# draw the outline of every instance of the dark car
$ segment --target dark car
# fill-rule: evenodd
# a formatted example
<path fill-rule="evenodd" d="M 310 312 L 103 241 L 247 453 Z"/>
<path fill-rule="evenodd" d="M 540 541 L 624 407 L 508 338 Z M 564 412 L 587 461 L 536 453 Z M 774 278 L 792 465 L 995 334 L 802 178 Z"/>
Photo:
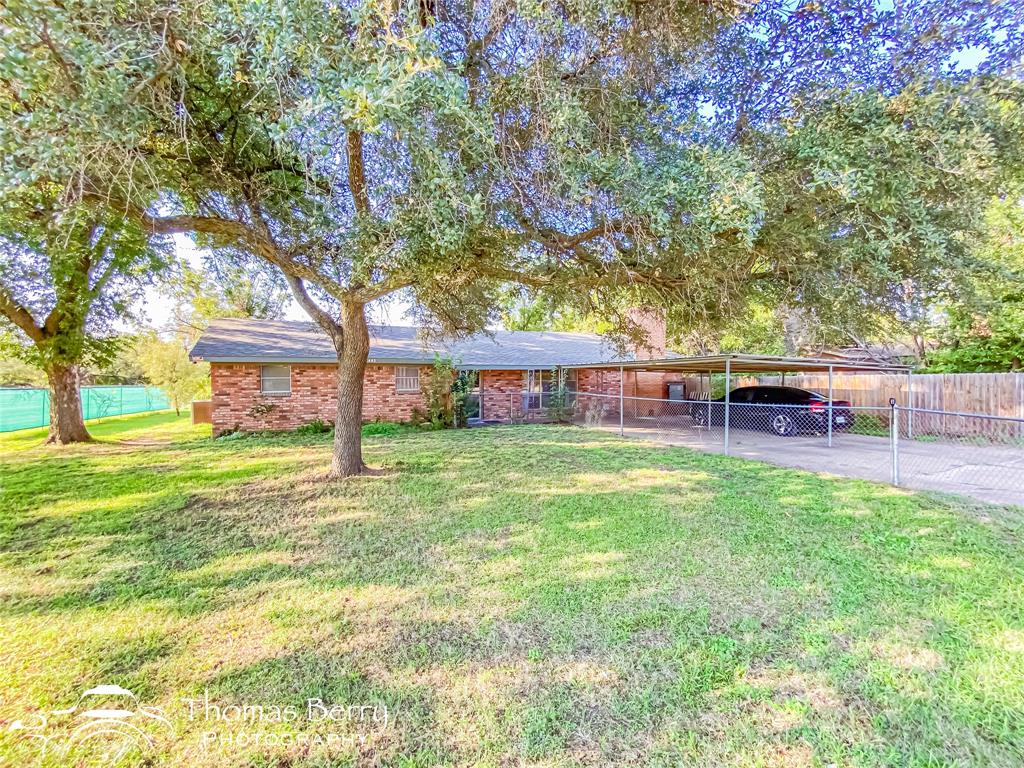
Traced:
<path fill-rule="evenodd" d="M 734 389 L 729 394 L 729 415 L 730 427 L 769 431 L 782 436 L 811 432 L 815 433 L 826 432 L 828 428 L 829 399 L 818 392 L 791 387 L 779 386 L 751 386 Z M 712 425 L 724 425 L 724 396 L 708 403 L 692 405 L 691 416 L 699 426 L 707 426 L 709 419 Z M 832 431 L 845 431 L 853 428 L 854 416 L 849 401 L 832 400 Z"/>

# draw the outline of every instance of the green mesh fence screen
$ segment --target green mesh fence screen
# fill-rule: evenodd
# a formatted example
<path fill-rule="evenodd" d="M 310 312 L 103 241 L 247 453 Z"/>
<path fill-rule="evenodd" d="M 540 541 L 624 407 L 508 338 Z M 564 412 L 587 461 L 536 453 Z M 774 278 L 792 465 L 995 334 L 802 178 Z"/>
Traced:
<path fill-rule="evenodd" d="M 80 388 L 84 419 L 89 419 L 166 409 L 171 407 L 168 397 L 160 389 L 142 386 L 93 386 Z M 49 393 L 46 389 L 0 388 L 0 432 L 42 427 L 49 425 Z"/>

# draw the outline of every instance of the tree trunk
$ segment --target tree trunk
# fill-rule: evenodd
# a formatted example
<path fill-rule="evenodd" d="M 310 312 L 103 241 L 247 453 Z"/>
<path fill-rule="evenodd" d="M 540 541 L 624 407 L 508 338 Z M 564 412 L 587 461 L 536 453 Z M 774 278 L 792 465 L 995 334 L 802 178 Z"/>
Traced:
<path fill-rule="evenodd" d="M 73 366 L 54 364 L 46 370 L 50 389 L 50 422 L 47 443 L 64 444 L 79 442 L 88 442 L 92 440 L 84 423 L 76 372 Z"/>
<path fill-rule="evenodd" d="M 340 349 L 336 342 L 338 362 L 337 402 L 331 475 L 341 478 L 359 474 L 365 469 L 361 454 L 361 439 L 363 384 L 369 349 L 369 336 L 362 303 L 343 302 L 341 308 L 341 323 L 342 329 Z"/>

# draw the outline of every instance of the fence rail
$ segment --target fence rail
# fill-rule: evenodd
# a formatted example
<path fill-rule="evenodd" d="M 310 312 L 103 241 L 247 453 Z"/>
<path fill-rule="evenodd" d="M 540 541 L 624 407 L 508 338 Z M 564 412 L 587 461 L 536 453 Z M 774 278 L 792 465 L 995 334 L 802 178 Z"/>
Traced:
<path fill-rule="evenodd" d="M 83 416 L 86 420 L 166 409 L 172 407 L 166 394 L 158 388 L 142 386 L 88 386 L 80 388 Z M 49 426 L 50 406 L 49 392 L 45 389 L 19 388 L 0 388 L 0 432 L 5 432 Z"/>

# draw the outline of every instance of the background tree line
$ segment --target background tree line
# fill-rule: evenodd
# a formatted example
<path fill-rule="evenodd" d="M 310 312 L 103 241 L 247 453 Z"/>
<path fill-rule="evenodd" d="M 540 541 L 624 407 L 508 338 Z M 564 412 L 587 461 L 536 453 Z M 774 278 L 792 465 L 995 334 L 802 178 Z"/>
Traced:
<path fill-rule="evenodd" d="M 910 363 L 923 372 L 1006 372 L 1022 370 L 1024 358 L 1024 190 L 992 200 L 986 209 L 984 226 L 969 250 L 976 266 L 960 283 L 961 291 L 927 301 L 916 302 L 908 295 L 908 311 L 895 317 L 879 315 L 853 325 L 822 323 L 814 314 L 786 304 L 771 304 L 759 298 L 744 303 L 738 320 L 710 326 L 669 325 L 669 341 L 674 350 L 697 355 L 732 351 L 774 355 L 818 355 L 825 351 L 845 350 L 850 355 L 874 356 L 880 361 Z M 608 324 L 594 314 L 584 316 L 568 308 L 554 306 L 542 299 L 517 290 L 507 297 L 502 321 L 510 329 L 582 332 L 603 332 Z"/>

